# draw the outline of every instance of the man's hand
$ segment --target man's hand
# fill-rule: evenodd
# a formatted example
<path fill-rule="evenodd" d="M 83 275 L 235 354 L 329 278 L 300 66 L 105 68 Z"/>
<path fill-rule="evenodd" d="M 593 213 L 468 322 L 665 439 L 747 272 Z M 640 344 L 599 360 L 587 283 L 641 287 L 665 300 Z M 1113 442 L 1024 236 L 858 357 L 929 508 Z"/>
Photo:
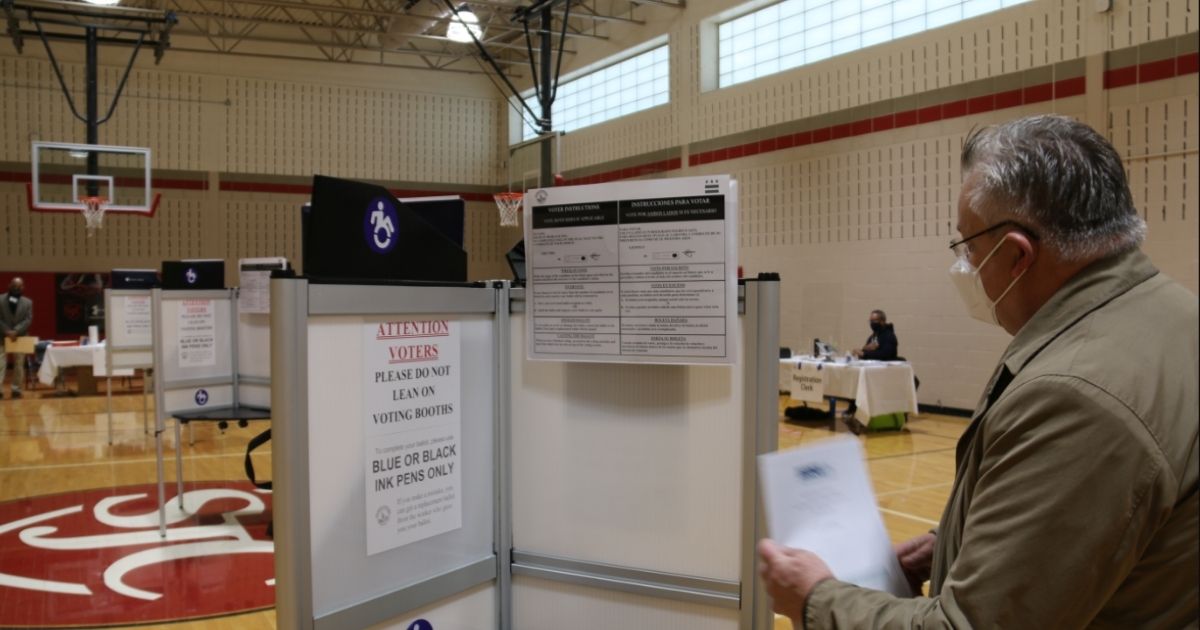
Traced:
<path fill-rule="evenodd" d="M 930 578 L 933 552 L 936 540 L 936 536 L 932 533 L 927 533 L 893 546 L 900 565 L 915 596 L 920 595 L 922 584 Z"/>
<path fill-rule="evenodd" d="M 18 335 L 15 330 L 11 330 L 6 332 L 6 336 L 12 340 L 16 340 L 18 337 Z"/>
<path fill-rule="evenodd" d="M 808 551 L 784 547 L 769 539 L 764 539 L 759 542 L 757 547 L 762 563 L 760 574 L 773 601 L 773 610 L 792 619 L 795 627 L 803 627 L 803 620 L 806 601 L 816 584 L 822 580 L 834 577 L 828 566 L 816 555 Z"/>
<path fill-rule="evenodd" d="M 879 346 L 878 342 L 872 342 L 864 345 L 863 351 L 873 351 L 878 350 Z"/>
<path fill-rule="evenodd" d="M 861 358 L 863 351 L 859 349 L 853 349 L 852 351 L 852 355 L 857 358 Z"/>

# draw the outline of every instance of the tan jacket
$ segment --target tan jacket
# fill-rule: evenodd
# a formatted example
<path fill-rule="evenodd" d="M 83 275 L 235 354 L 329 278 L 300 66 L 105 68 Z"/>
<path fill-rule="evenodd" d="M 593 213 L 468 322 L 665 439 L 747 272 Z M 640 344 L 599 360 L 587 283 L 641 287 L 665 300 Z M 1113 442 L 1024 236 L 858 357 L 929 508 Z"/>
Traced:
<path fill-rule="evenodd" d="M 1197 297 L 1160 274 L 1141 252 L 1135 251 L 1091 265 L 1061 288 L 1015 336 L 958 445 L 956 482 L 938 528 L 929 598 L 899 598 L 832 580 L 818 584 L 806 607 L 806 628 L 1116 628 L 1129 629 L 1197 627 L 1200 610 L 1200 500 L 1198 496 L 1198 357 L 1200 353 Z"/>

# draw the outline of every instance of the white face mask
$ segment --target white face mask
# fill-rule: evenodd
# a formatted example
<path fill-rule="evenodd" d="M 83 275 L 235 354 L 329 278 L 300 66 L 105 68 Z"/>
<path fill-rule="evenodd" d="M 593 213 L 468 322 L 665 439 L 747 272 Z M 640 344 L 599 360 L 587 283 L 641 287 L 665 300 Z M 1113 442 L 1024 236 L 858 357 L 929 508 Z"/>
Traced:
<path fill-rule="evenodd" d="M 1003 243 L 1002 238 L 988 254 L 980 264 L 978 268 L 973 267 L 966 256 L 959 257 L 952 265 L 949 270 L 950 277 L 967 309 L 970 316 L 978 320 L 994 325 L 1000 325 L 996 314 L 996 306 L 1007 294 L 1028 269 L 1024 271 L 1007 286 L 1004 291 L 994 302 L 989 299 L 983 285 L 980 274 L 980 270 L 991 258 Z"/>

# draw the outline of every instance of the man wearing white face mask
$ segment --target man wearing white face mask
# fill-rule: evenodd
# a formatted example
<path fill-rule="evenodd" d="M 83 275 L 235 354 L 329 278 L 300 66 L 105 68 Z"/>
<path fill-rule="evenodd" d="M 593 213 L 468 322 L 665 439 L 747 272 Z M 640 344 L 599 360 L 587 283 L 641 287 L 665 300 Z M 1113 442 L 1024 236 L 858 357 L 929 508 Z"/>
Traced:
<path fill-rule="evenodd" d="M 915 588 L 929 578 L 929 597 L 901 598 L 837 581 L 817 555 L 761 541 L 764 580 L 778 611 L 792 617 L 797 628 L 943 627 L 1032 628 L 1195 628 L 1200 613 L 1198 460 L 1200 324 L 1196 296 L 1160 274 L 1138 248 L 1146 229 L 1134 208 L 1121 162 L 1111 145 L 1091 128 L 1067 118 L 1041 115 L 982 130 L 968 137 L 962 155 L 963 186 L 957 211 L 960 239 L 951 244 L 956 259 L 949 273 L 971 315 L 1014 334 L 958 446 L 955 484 L 937 531 L 896 546 L 897 558 Z"/>

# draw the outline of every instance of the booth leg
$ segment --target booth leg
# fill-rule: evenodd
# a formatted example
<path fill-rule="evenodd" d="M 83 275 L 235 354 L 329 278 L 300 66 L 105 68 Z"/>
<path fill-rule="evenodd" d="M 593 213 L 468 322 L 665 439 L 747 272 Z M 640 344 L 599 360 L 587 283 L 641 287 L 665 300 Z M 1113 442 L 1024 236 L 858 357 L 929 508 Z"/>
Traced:
<path fill-rule="evenodd" d="M 148 395 L 147 391 L 150 384 L 149 380 L 148 371 L 143 370 L 143 375 L 143 425 L 144 435 L 149 435 L 148 420 Z"/>
<path fill-rule="evenodd" d="M 113 443 L 113 426 L 112 403 L 112 380 L 110 375 L 106 380 L 107 413 L 108 418 L 108 443 L 111 447 Z"/>
<path fill-rule="evenodd" d="M 159 522 L 159 529 L 160 537 L 166 538 L 165 517 L 165 499 L 164 458 L 162 440 L 162 431 L 156 429 L 155 434 L 156 452 L 157 488 L 158 500 Z"/>
<path fill-rule="evenodd" d="M 177 498 L 180 509 L 184 510 L 183 487 L 182 447 L 180 424 L 179 420 L 175 420 L 176 457 Z"/>

